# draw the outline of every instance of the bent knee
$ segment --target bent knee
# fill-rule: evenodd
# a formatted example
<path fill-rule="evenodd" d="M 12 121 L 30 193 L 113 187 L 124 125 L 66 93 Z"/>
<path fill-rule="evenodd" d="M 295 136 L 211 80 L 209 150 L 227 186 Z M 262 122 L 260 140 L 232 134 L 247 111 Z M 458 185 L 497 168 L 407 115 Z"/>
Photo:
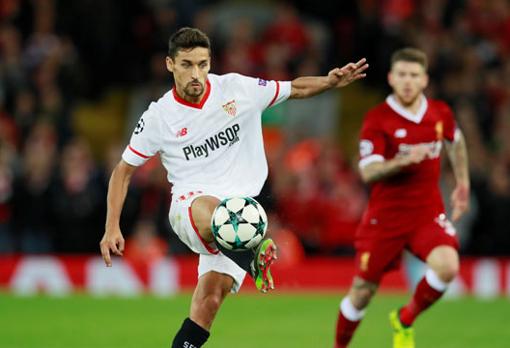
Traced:
<path fill-rule="evenodd" d="M 441 265 L 438 269 L 434 270 L 440 280 L 446 283 L 449 283 L 454 280 L 454 278 L 458 275 L 459 271 L 459 265 L 456 263 L 451 262 L 453 263 L 449 263 Z"/>
<path fill-rule="evenodd" d="M 377 289 L 378 284 L 364 281 L 359 278 L 354 281 L 354 285 L 350 288 L 349 297 L 352 303 L 358 310 L 362 310 L 367 306 L 374 295 Z"/>

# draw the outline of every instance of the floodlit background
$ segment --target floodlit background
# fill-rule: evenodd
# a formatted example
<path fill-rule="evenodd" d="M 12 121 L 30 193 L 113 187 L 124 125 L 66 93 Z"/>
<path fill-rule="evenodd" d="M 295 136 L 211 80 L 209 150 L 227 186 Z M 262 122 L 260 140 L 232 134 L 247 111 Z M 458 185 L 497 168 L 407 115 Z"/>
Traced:
<path fill-rule="evenodd" d="M 113 269 L 104 269 L 97 247 L 103 232 L 107 183 L 137 121 L 150 102 L 173 87 L 164 63 L 169 35 L 182 26 L 197 26 L 210 36 L 213 46 L 212 73 L 237 72 L 266 79 L 288 80 L 303 75 L 325 75 L 331 68 L 366 57 L 370 64 L 367 79 L 339 91 L 331 91 L 311 99 L 288 102 L 266 111 L 263 118 L 266 149 L 271 174 L 260 201 L 270 214 L 270 232 L 281 248 L 281 258 L 274 272 L 280 292 L 261 300 L 250 283 L 219 316 L 209 347 L 234 347 L 246 332 L 248 342 L 265 330 L 253 323 L 248 331 L 238 314 L 254 311 L 262 316 L 275 311 L 286 326 L 268 331 L 268 347 L 331 347 L 337 305 L 353 274 L 353 237 L 367 200 L 367 191 L 357 175 L 357 139 L 364 112 L 384 99 L 389 91 L 385 80 L 392 51 L 405 46 L 417 46 L 429 55 L 431 80 L 427 96 L 446 100 L 455 111 L 457 122 L 467 138 L 472 182 L 471 211 L 456 225 L 463 255 L 462 271 L 449 293 L 450 301 L 440 304 L 423 317 L 423 331 L 417 330 L 419 347 L 509 347 L 509 320 L 510 268 L 510 2 L 506 0 L 345 0 L 341 1 L 73 0 L 0 0 L 0 289 L 0 328 L 0 347 L 113 347 L 168 346 L 182 318 L 186 317 L 190 291 L 196 280 L 196 259 L 172 232 L 166 216 L 171 202 L 170 187 L 157 157 L 138 170 L 130 188 L 120 223 L 128 244 L 124 260 L 115 259 Z M 404 302 L 406 290 L 419 279 L 423 267 L 413 258 L 406 258 L 404 272 L 390 274 L 383 284 L 379 302 L 375 300 L 369 316 L 353 342 L 353 347 L 388 347 L 390 340 L 385 311 Z M 446 200 L 454 184 L 453 175 L 445 161 L 441 184 Z M 83 327 L 82 340 L 77 342 L 67 325 Z M 130 296 L 129 303 L 121 299 L 98 299 L 92 295 Z M 120 307 L 123 321 L 106 315 Z M 14 296 L 40 293 L 52 296 L 20 298 Z M 95 314 L 109 318 L 103 325 L 94 321 Z M 309 334 L 321 338 L 305 343 Z M 69 295 L 58 301 L 52 295 Z M 47 313 L 57 308 L 53 318 Z"/>

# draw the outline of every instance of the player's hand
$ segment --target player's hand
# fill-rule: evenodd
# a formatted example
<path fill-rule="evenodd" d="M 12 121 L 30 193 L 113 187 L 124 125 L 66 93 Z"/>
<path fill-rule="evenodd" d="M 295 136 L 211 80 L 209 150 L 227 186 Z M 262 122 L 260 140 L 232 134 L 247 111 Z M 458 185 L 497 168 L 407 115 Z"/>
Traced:
<path fill-rule="evenodd" d="M 100 243 L 100 248 L 102 256 L 107 267 L 111 267 L 112 265 L 110 250 L 114 255 L 122 256 L 123 254 L 125 242 L 121 232 L 119 228 L 114 229 L 107 229 Z"/>
<path fill-rule="evenodd" d="M 404 153 L 400 153 L 396 156 L 399 160 L 399 163 L 403 166 L 405 166 L 413 164 L 417 164 L 421 162 L 431 155 L 431 150 L 429 146 L 422 144 L 414 145 L 410 146 L 408 151 Z"/>
<path fill-rule="evenodd" d="M 451 203 L 453 210 L 451 218 L 453 222 L 457 221 L 465 212 L 469 210 L 469 186 L 465 184 L 457 184 L 454 190 L 451 195 Z"/>
<path fill-rule="evenodd" d="M 356 63 L 349 63 L 341 68 L 336 68 L 332 70 L 328 73 L 328 82 L 331 87 L 338 88 L 343 87 L 355 81 L 365 77 L 367 75 L 363 72 L 370 66 L 366 62 L 366 58 L 363 58 Z"/>

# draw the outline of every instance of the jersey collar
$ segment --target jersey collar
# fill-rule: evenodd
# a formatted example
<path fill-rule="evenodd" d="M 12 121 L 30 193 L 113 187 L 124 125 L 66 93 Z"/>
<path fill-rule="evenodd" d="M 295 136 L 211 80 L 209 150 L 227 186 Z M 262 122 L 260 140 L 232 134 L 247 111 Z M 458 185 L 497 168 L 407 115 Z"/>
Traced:
<path fill-rule="evenodd" d="M 411 121 L 417 124 L 419 124 L 423 118 L 426 112 L 428 107 L 428 103 L 426 97 L 423 95 L 421 95 L 421 104 L 416 114 L 414 114 L 407 110 L 398 103 L 393 95 L 389 95 L 386 99 L 386 103 L 390 106 L 390 108 L 398 114 L 406 119 Z"/>
<path fill-rule="evenodd" d="M 211 90 L 211 86 L 209 80 L 207 80 L 206 83 L 206 89 L 204 95 L 202 99 L 199 103 L 192 103 L 188 101 L 187 101 L 178 95 L 176 91 L 176 87 L 172 88 L 172 91 L 175 101 L 183 105 L 194 108 L 198 109 L 202 109 L 206 102 L 210 94 Z"/>

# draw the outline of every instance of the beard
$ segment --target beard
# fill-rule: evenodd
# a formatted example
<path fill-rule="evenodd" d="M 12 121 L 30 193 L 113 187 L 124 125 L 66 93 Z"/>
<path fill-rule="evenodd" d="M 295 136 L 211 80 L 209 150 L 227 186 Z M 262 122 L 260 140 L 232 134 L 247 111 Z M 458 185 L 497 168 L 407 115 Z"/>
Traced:
<path fill-rule="evenodd" d="M 398 98 L 402 105 L 407 107 L 412 105 L 421 97 L 422 93 L 421 91 L 417 93 L 406 94 L 402 93 L 403 94 L 397 94 L 397 98 Z"/>
<path fill-rule="evenodd" d="M 204 85 L 198 81 L 195 80 L 187 84 L 184 90 L 185 94 L 191 97 L 195 98 L 201 96 L 204 91 Z M 197 83 L 201 86 L 192 86 L 193 83 Z"/>

